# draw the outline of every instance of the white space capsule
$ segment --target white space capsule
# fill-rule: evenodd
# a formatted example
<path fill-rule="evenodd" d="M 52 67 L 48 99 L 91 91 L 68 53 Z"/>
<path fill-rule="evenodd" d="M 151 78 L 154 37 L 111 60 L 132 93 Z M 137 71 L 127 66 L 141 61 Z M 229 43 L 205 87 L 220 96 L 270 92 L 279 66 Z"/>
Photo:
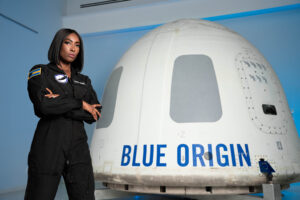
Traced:
<path fill-rule="evenodd" d="M 299 138 L 281 85 L 270 65 L 255 47 L 238 34 L 218 24 L 202 20 L 179 20 L 159 27 L 145 35 L 126 52 L 114 69 L 106 86 L 102 100 L 103 109 L 102 118 L 96 126 L 91 145 L 91 151 L 95 178 L 113 189 L 147 193 L 186 194 L 231 194 L 260 192 L 262 183 L 266 183 L 266 176 L 260 171 L 259 160 L 266 160 L 275 171 L 273 175 L 273 183 L 279 183 L 283 188 L 300 180 L 300 147 Z"/>

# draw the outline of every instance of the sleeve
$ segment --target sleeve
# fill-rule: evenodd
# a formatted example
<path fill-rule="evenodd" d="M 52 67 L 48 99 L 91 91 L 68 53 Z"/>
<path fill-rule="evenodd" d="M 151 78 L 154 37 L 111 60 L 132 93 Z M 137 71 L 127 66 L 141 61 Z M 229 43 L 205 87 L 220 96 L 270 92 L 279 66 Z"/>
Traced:
<path fill-rule="evenodd" d="M 94 123 L 92 122 L 96 122 L 95 121 L 92 115 L 88 112 L 82 109 L 74 109 L 76 110 L 69 111 L 66 115 L 66 117 L 71 118 L 75 120 L 84 121 L 89 124 Z M 97 108 L 100 113 L 101 111 L 101 110 Z"/>
<path fill-rule="evenodd" d="M 30 99 L 34 106 L 35 113 L 38 117 L 42 118 L 43 117 L 47 117 L 55 115 L 60 115 L 65 113 L 74 109 L 78 109 L 82 107 L 82 100 L 77 99 L 65 96 L 62 94 L 55 98 L 48 98 L 43 95 L 48 94 L 47 89 L 47 82 L 45 74 L 45 71 L 42 66 L 34 66 L 30 71 L 28 77 L 28 91 Z"/>
<path fill-rule="evenodd" d="M 86 111 L 81 108 L 78 109 L 75 109 L 70 111 L 65 115 L 68 117 L 77 120 L 84 121 L 90 124 L 96 121 L 94 120 L 93 116 L 90 113 Z M 88 91 L 82 100 L 83 100 L 90 104 L 100 104 L 97 98 L 96 92 L 94 90 L 91 83 L 90 79 L 88 77 L 87 83 Z M 101 114 L 101 111 L 102 105 L 101 107 L 97 107 L 98 110 Z"/>

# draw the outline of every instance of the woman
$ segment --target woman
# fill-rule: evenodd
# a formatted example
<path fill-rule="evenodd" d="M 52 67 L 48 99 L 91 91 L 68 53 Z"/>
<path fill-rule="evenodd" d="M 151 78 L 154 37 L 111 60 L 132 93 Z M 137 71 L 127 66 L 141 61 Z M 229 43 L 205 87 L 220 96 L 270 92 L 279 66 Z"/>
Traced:
<path fill-rule="evenodd" d="M 28 90 L 29 96 L 33 104 L 35 114 L 40 118 L 34 136 L 28 158 L 28 181 L 25 196 L 25 200 L 53 200 L 54 198 L 62 175 L 66 185 L 68 195 L 70 200 L 87 200 L 94 199 L 94 180 L 90 154 L 83 122 L 91 123 L 96 121 L 100 116 L 100 110 L 101 106 L 98 101 L 90 80 L 86 75 L 79 74 L 83 67 L 83 45 L 81 37 L 75 30 L 69 29 L 61 29 L 56 34 L 49 49 L 48 54 L 49 64 L 34 66 L 30 71 L 28 77 Z"/>

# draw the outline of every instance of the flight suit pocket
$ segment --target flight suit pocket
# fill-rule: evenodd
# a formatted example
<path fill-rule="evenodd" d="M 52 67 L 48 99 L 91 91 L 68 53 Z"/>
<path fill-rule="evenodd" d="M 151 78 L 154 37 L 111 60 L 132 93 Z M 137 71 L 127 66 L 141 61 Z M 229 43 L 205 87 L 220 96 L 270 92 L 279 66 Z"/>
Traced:
<path fill-rule="evenodd" d="M 74 84 L 74 97 L 77 99 L 83 99 L 84 101 L 84 96 L 85 96 L 88 90 L 87 86 L 85 85 Z"/>

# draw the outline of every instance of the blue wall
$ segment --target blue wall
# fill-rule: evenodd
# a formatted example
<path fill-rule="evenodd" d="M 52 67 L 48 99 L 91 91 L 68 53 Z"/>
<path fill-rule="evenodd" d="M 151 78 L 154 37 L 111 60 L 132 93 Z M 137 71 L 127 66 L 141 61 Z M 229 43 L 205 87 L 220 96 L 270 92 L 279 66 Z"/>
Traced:
<path fill-rule="evenodd" d="M 38 63 L 47 63 L 47 52 L 51 41 L 55 33 L 61 26 L 62 0 L 50 0 L 44 1 L 34 0 L 20 1 L 0 0 L 0 13 L 10 17 L 28 26 L 39 33 L 35 33 L 5 18 L 0 15 L 0 47 L 2 77 L 1 78 L 1 96 L 0 101 L 2 109 L 0 132 L 0 158 L 1 162 L 0 171 L 0 191 L 25 187 L 27 178 L 27 158 L 37 119 L 33 113 L 33 109 L 27 94 L 27 73 L 31 66 Z M 300 8 L 285 11 L 235 18 L 219 18 L 216 22 L 226 26 L 242 35 L 258 48 L 271 64 L 279 77 L 286 94 L 290 108 L 294 111 L 293 115 L 299 134 L 300 132 L 300 86 L 298 78 L 300 74 L 300 66 L 297 60 L 300 56 Z M 89 75 L 98 94 L 101 99 L 105 84 L 114 66 L 126 50 L 136 41 L 154 27 L 146 27 L 102 33 L 88 34 L 83 35 L 85 47 L 85 67 L 83 73 Z M 94 125 L 87 125 L 86 129 L 90 139 L 92 134 Z"/>
<path fill-rule="evenodd" d="M 38 117 L 34 117 L 32 105 L 27 94 L 27 77 L 29 69 L 35 64 L 47 62 L 47 52 L 51 41 L 55 33 L 62 25 L 62 17 L 61 15 L 63 6 L 60 0 L 49 0 L 45 1 L 35 0 L 18 1 L 14 0 L 0 0 L 0 42 L 1 72 L 0 87 L 1 95 L 0 102 L 1 108 L 0 125 L 0 158 L 1 162 L 0 167 L 0 191 L 15 189 L 24 187 L 27 180 L 27 157 Z M 33 30 L 24 27 L 10 20 L 8 17 L 27 26 Z"/>

